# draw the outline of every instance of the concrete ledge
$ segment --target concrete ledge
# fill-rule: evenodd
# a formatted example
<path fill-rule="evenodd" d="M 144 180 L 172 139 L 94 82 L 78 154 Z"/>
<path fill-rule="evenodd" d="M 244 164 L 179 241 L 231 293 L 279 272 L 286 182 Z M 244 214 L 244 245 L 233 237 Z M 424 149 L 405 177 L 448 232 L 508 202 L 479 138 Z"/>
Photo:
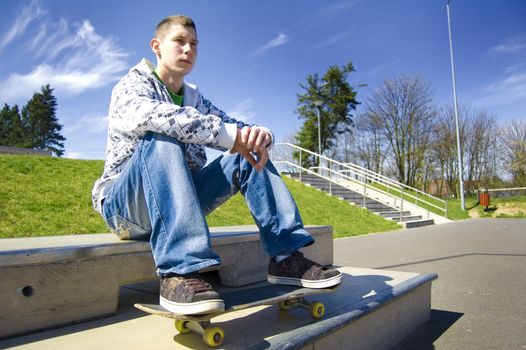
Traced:
<path fill-rule="evenodd" d="M 132 283 L 156 279 L 149 242 L 133 241 L 122 241 L 110 233 L 89 235 L 60 236 L 11 239 L 2 239 L 2 251 L 0 251 L 0 273 L 3 282 L 0 292 L 0 338 L 36 330 L 113 314 L 116 310 L 120 286 Z M 263 250 L 259 241 L 259 232 L 255 226 L 212 228 L 212 247 L 221 257 L 224 263 L 217 269 L 223 285 L 238 286 L 265 280 L 269 258 Z M 303 250 L 307 256 L 325 265 L 331 265 L 333 261 L 333 249 L 332 226 L 315 226 L 306 228 L 316 240 L 316 244 Z"/>
<path fill-rule="evenodd" d="M 364 295 L 361 299 L 349 297 L 349 303 L 340 310 L 330 315 L 324 320 L 280 334 L 250 348 L 252 349 L 260 349 L 264 348 L 281 349 L 389 349 L 404 339 L 420 326 L 429 320 L 431 305 L 431 282 L 437 278 L 437 274 L 420 274 L 401 283 L 385 289 L 368 296 Z"/>
<path fill-rule="evenodd" d="M 34 149 L 22 148 L 6 146 L 0 146 L 0 154 L 24 155 L 43 156 L 50 156 L 52 155 L 52 151 L 48 150 L 38 150 Z"/>

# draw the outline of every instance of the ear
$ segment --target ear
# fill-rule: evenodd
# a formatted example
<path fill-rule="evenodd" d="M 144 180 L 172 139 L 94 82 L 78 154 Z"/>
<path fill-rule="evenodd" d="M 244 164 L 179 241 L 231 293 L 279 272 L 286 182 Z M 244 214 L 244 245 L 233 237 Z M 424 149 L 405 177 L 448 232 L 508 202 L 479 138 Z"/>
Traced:
<path fill-rule="evenodd" d="M 161 48 L 160 50 L 161 43 L 160 39 L 156 37 L 154 37 L 150 42 L 150 46 L 152 51 L 156 56 L 160 58 L 161 54 Z"/>

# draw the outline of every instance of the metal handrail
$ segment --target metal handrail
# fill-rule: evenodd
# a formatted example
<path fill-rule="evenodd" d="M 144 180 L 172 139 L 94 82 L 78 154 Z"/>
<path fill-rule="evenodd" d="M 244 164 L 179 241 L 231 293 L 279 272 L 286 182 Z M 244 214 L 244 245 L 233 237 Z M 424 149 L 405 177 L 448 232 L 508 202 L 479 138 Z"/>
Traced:
<path fill-rule="evenodd" d="M 274 163 L 284 163 L 295 168 L 300 169 L 299 175 L 301 180 L 302 171 L 321 177 L 331 182 L 337 183 L 334 178 L 340 178 L 357 183 L 363 186 L 364 195 L 367 195 L 367 188 L 373 189 L 394 199 L 400 199 L 402 208 L 404 201 L 408 201 L 408 198 L 414 200 L 417 207 L 419 202 L 443 212 L 443 216 L 447 218 L 447 202 L 439 198 L 435 197 L 415 188 L 406 185 L 383 175 L 379 174 L 355 164 L 349 163 L 343 163 L 324 156 L 290 143 L 278 143 L 274 146 L 285 146 L 299 151 L 300 159 L 300 165 L 287 161 L 274 161 L 274 151 L 272 155 Z M 325 161 L 328 167 L 319 166 L 308 169 L 301 167 L 303 153 L 310 155 Z M 369 185 L 371 184 L 378 184 L 387 188 L 387 192 L 380 188 Z M 429 199 L 444 205 L 442 206 L 431 203 Z M 329 173 L 328 177 L 321 174 L 322 170 Z M 400 194 L 397 196 L 389 191 L 395 191 Z M 333 169 L 336 164 L 340 169 Z M 315 172 L 311 169 L 317 169 L 318 173 Z M 354 177 L 348 175 L 346 174 L 354 175 Z M 320 161 L 315 163 L 321 164 Z"/>

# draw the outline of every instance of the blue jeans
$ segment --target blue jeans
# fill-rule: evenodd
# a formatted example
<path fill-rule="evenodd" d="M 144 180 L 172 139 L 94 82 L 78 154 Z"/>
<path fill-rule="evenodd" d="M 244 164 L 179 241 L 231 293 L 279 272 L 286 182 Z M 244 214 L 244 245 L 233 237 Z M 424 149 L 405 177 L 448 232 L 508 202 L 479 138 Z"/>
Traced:
<path fill-rule="evenodd" d="M 204 217 L 240 190 L 259 229 L 263 247 L 269 255 L 290 254 L 304 246 L 312 244 L 314 240 L 305 230 L 295 203 L 279 174 L 270 161 L 262 171 L 258 172 L 239 154 L 224 154 L 194 174 L 190 172 L 185 156 L 185 146 L 174 138 L 154 133 L 147 133 L 103 202 L 102 213 L 110 229 L 122 239 L 149 239 L 158 274 L 162 276 L 171 273 L 186 274 L 221 263 L 220 257 L 212 250 L 210 234 Z"/>

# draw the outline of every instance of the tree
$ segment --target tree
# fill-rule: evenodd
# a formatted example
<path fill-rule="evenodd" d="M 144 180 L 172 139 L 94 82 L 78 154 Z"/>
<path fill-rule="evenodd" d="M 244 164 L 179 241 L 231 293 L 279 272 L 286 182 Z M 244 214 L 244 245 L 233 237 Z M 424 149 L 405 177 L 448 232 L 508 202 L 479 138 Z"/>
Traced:
<path fill-rule="evenodd" d="M 502 127 L 501 133 L 503 162 L 505 167 L 512 177 L 513 182 L 515 186 L 519 186 L 521 187 L 526 186 L 526 122 L 515 120 Z"/>
<path fill-rule="evenodd" d="M 458 198 L 459 193 L 458 170 L 458 157 L 456 137 L 456 129 L 454 112 L 453 107 L 449 106 L 442 109 L 433 128 L 433 132 L 431 152 L 432 159 L 436 165 L 436 170 L 434 179 L 439 188 L 439 193 L 443 193 L 442 185 L 444 180 L 450 192 L 453 196 Z M 459 118 L 459 129 L 460 139 L 462 144 L 465 139 L 465 117 L 466 112 L 464 108 L 460 108 L 458 116 Z"/>
<path fill-rule="evenodd" d="M 494 160 L 497 155 L 495 152 L 496 140 L 498 129 L 496 119 L 482 110 L 474 113 L 468 110 L 466 124 L 466 132 L 464 145 L 464 152 L 465 184 L 466 191 L 471 192 L 481 187 L 488 187 L 492 180 L 496 175 L 496 168 Z"/>
<path fill-rule="evenodd" d="M 383 137 L 388 144 L 390 153 L 388 158 L 392 163 L 394 172 L 398 180 L 407 185 L 415 187 L 425 164 L 425 153 L 429 150 L 431 132 L 436 114 L 432 101 L 429 85 L 424 79 L 418 76 L 410 76 L 402 75 L 389 80 L 385 80 L 382 86 L 374 92 L 366 102 L 363 116 L 368 119 L 367 123 Z"/>
<path fill-rule="evenodd" d="M 27 147 L 44 150 L 49 149 L 58 156 L 64 155 L 64 141 L 66 140 L 60 133 L 62 126 L 58 122 L 56 115 L 56 111 L 57 101 L 53 94 L 53 89 L 48 85 L 42 86 L 41 93 L 35 93 L 22 110 L 22 120 L 28 131 L 28 142 Z"/>
<path fill-rule="evenodd" d="M 353 64 L 350 62 L 340 68 L 334 65 L 330 67 L 320 80 L 319 74 L 308 75 L 306 85 L 300 84 L 300 86 L 305 92 L 298 95 L 298 107 L 295 111 L 304 122 L 296 136 L 299 146 L 312 151 L 318 154 L 318 112 L 320 116 L 321 154 L 335 147 L 337 136 L 349 131 L 352 124 L 352 117 L 350 113 L 359 103 L 356 99 L 357 94 L 353 87 L 347 81 L 349 76 L 354 70 Z M 304 168 L 314 165 L 315 159 L 306 157 L 302 161 Z M 316 105 L 314 101 L 320 101 L 321 105 Z"/>
<path fill-rule="evenodd" d="M 373 123 L 367 114 L 359 114 L 356 123 L 354 145 L 353 153 L 362 166 L 376 173 L 383 173 L 383 169 L 387 154 L 387 145 L 384 137 Z"/>
<path fill-rule="evenodd" d="M 16 105 L 11 108 L 5 103 L 4 106 L 0 112 L 0 145 L 5 146 L 22 147 L 26 147 L 26 143 L 27 141 L 26 136 L 27 132 L 22 123 L 20 114 L 18 106 Z"/>

